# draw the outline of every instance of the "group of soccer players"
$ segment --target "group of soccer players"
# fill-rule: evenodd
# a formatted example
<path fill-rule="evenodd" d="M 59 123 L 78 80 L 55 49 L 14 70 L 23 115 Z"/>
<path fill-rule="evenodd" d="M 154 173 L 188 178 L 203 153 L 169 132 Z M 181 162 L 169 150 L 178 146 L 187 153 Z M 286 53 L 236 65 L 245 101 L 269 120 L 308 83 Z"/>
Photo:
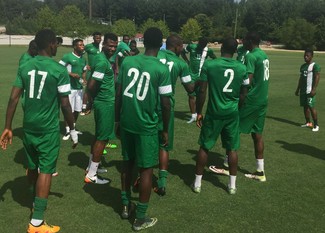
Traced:
<path fill-rule="evenodd" d="M 107 184 L 111 180 L 98 177 L 97 174 L 107 170 L 99 168 L 101 157 L 109 140 L 116 136 L 121 140 L 123 160 L 121 180 L 122 219 L 129 219 L 135 210 L 135 220 L 132 226 L 135 232 L 156 225 L 157 218 L 151 218 L 146 215 L 152 188 L 153 168 L 159 163 L 159 173 L 158 186 L 153 190 L 160 196 L 165 196 L 168 171 L 169 151 L 173 150 L 174 126 L 175 87 L 178 76 L 189 96 L 189 103 L 192 115 L 189 123 L 194 121 L 201 130 L 198 142 L 200 146 L 197 156 L 194 182 L 191 187 L 194 193 L 201 193 L 201 182 L 208 155 L 220 135 L 226 154 L 223 167 L 209 166 L 210 170 L 218 174 L 229 175 L 228 194 L 236 194 L 237 152 L 240 145 L 240 133 L 251 133 L 254 144 L 256 163 L 256 172 L 244 176 L 263 182 L 267 180 L 264 171 L 264 145 L 262 136 L 268 101 L 269 63 L 267 55 L 259 48 L 260 38 L 256 32 L 249 32 L 243 40 L 243 47 L 238 49 L 238 41 L 229 37 L 222 42 L 221 57 L 217 58 L 208 47 L 206 39 L 201 39 L 197 45 L 191 44 L 184 49 L 182 38 L 175 34 L 170 35 L 166 41 L 166 50 L 160 50 L 163 37 L 162 32 L 157 28 L 148 28 L 144 34 L 145 53 L 135 56 L 139 51 L 128 46 L 129 36 L 123 36 L 123 41 L 118 44 L 118 37 L 112 33 L 105 34 L 100 49 L 101 33 L 93 33 L 94 43 L 84 46 L 82 39 L 73 40 L 73 52 L 63 56 L 59 64 L 52 59 L 57 49 L 57 40 L 53 31 L 45 29 L 38 32 L 31 48 L 36 45 L 37 52 L 30 52 L 36 57 L 20 64 L 8 105 L 5 129 L 1 136 L 1 145 L 4 150 L 12 140 L 11 124 L 20 96 L 24 93 L 23 105 L 24 113 L 24 146 L 28 160 L 28 175 L 35 189 L 32 217 L 27 232 L 58 232 L 60 227 L 46 224 L 44 217 L 52 176 L 55 171 L 60 146 L 58 113 L 60 101 L 66 124 L 66 133 L 64 137 L 73 139 L 73 149 L 78 143 L 78 132 L 75 127 L 79 112 L 89 113 L 90 109 L 87 102 L 91 103 L 95 120 L 95 139 L 91 147 L 89 162 L 84 179 L 86 183 Z M 136 205 L 131 202 L 131 186 L 134 166 L 139 170 L 139 201 Z M 303 109 L 306 115 L 306 126 L 310 121 L 307 117 L 307 110 L 311 110 L 315 125 L 318 131 L 317 116 L 314 109 L 307 106 Z M 316 84 L 308 84 L 311 94 L 307 94 L 305 105 L 315 95 L 319 76 Z M 304 93 L 303 74 L 295 94 Z M 205 102 L 207 89 L 209 94 L 207 109 L 204 118 L 202 111 Z M 82 56 L 85 49 L 88 54 L 88 66 Z M 86 83 L 87 87 L 83 97 L 82 90 Z M 90 70 L 90 78 L 86 79 L 87 70 Z M 239 50 L 237 60 L 232 57 Z M 190 60 L 185 56 L 186 52 L 190 52 Z M 312 69 L 309 64 L 306 74 Z M 182 54 L 185 61 L 178 56 Z M 304 57 L 308 58 L 308 50 Z M 213 60 L 206 60 L 208 56 Z"/>

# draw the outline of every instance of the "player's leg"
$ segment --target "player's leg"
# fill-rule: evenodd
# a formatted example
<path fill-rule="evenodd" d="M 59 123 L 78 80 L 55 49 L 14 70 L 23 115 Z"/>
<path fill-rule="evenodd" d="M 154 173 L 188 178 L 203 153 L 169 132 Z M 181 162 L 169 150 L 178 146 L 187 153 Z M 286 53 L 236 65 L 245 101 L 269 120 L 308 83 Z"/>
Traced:
<path fill-rule="evenodd" d="M 69 94 L 69 100 L 71 107 L 73 115 L 76 113 L 74 113 L 75 107 L 75 97 L 77 92 L 75 91 L 77 90 L 71 90 L 71 94 Z M 62 139 L 65 140 L 69 140 L 70 138 L 70 129 L 66 121 L 65 122 L 65 126 L 66 132 Z"/>
<path fill-rule="evenodd" d="M 302 124 L 301 127 L 307 127 L 312 128 L 313 126 L 313 125 L 310 118 L 311 113 L 308 105 L 308 99 L 306 94 L 301 94 L 300 97 L 300 106 L 304 107 L 303 108 L 303 112 L 305 119 L 305 124 Z"/>
<path fill-rule="evenodd" d="M 227 153 L 229 156 L 229 176 L 228 193 L 231 194 L 235 194 L 237 189 L 236 188 L 236 182 L 237 170 L 238 160 L 238 156 L 236 151 L 228 151 Z"/>
<path fill-rule="evenodd" d="M 201 191 L 201 183 L 203 175 L 205 165 L 207 164 L 208 154 L 209 151 L 207 149 L 200 147 L 199 151 L 198 152 L 196 160 L 195 179 L 193 184 L 192 185 L 192 191 L 196 193 L 200 193 Z"/>
<path fill-rule="evenodd" d="M 315 96 L 308 98 L 308 107 L 310 111 L 314 123 L 312 131 L 315 132 L 319 131 L 319 127 L 318 123 L 317 112 L 315 108 L 316 98 L 316 96 Z"/>

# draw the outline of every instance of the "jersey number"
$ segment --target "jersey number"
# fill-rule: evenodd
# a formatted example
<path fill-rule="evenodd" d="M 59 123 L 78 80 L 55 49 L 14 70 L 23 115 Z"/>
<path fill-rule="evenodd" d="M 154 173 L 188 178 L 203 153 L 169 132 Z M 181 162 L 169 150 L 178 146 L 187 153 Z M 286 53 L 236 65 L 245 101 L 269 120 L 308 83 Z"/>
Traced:
<path fill-rule="evenodd" d="M 30 77 L 30 83 L 29 98 L 34 98 L 35 80 L 35 75 L 36 71 L 34 70 L 30 71 L 29 70 L 28 74 Z M 37 71 L 37 74 L 41 76 L 42 77 L 41 80 L 40 85 L 38 91 L 37 97 L 35 98 L 40 99 L 41 97 L 41 96 L 45 81 L 48 73 L 44 71 Z"/>
<path fill-rule="evenodd" d="M 223 92 L 232 92 L 232 89 L 228 87 L 231 85 L 231 84 L 234 78 L 234 71 L 231 69 L 227 69 L 226 71 L 225 69 L 224 76 L 224 77 L 229 78 L 228 82 L 226 84 L 223 89 Z"/>
<path fill-rule="evenodd" d="M 160 59 L 160 62 L 164 64 L 168 64 L 167 65 L 169 69 L 169 71 L 170 73 L 174 64 L 174 62 L 172 61 L 167 62 L 167 60 L 165 59 Z"/>
<path fill-rule="evenodd" d="M 267 81 L 269 78 L 269 60 L 267 59 L 265 60 L 263 60 L 264 68 L 264 81 Z"/>
<path fill-rule="evenodd" d="M 146 96 L 148 91 L 150 78 L 150 74 L 148 72 L 144 72 L 140 75 L 140 74 L 139 70 L 135 69 L 136 68 L 131 68 L 128 72 L 128 76 L 131 77 L 132 77 L 133 74 L 133 78 L 132 80 L 126 88 L 123 93 L 126 96 L 133 98 L 133 94 L 129 92 L 131 88 L 135 85 L 139 77 L 140 76 L 140 79 L 136 90 L 136 98 L 141 101 L 143 101 L 144 100 Z M 142 93 L 141 95 L 141 91 L 143 89 Z"/>

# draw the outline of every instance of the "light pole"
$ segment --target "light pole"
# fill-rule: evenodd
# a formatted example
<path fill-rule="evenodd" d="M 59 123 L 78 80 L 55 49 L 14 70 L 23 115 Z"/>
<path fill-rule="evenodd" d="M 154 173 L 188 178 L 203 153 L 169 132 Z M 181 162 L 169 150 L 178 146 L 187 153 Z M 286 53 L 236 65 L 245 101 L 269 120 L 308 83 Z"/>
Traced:
<path fill-rule="evenodd" d="M 89 0 L 89 20 L 93 19 L 92 18 L 92 0 Z"/>
<path fill-rule="evenodd" d="M 240 0 L 234 0 L 234 2 L 236 5 L 235 21 L 234 30 L 234 37 L 236 40 L 237 32 L 237 27 L 238 19 L 239 11 L 238 13 L 239 3 L 242 1 Z"/>

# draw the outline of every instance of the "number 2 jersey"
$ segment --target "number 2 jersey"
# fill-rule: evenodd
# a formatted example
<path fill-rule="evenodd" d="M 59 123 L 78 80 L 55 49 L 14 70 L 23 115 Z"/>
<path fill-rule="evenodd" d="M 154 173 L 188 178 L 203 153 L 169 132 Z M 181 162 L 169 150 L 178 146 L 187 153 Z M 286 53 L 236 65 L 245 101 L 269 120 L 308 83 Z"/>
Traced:
<path fill-rule="evenodd" d="M 33 59 L 32 59 L 23 65 L 19 67 L 16 79 L 13 85 L 14 86 L 21 88 L 25 91 L 25 102 L 23 108 L 24 112 L 23 125 L 24 131 L 32 133 L 45 133 L 57 131 L 59 130 L 59 113 L 60 101 L 59 97 L 71 94 L 70 93 L 70 79 L 66 68 L 55 61 L 52 58 L 43 56 L 37 56 Z"/>
<path fill-rule="evenodd" d="M 157 133 L 158 117 L 157 111 L 158 99 L 161 95 L 168 96 L 172 96 L 172 87 L 168 67 L 160 62 L 158 58 L 141 54 L 141 55 L 126 57 L 123 62 L 118 77 L 118 82 L 121 86 L 121 104 L 122 104 L 120 116 L 120 124 L 123 129 L 132 133 L 143 135 L 152 135 Z"/>

